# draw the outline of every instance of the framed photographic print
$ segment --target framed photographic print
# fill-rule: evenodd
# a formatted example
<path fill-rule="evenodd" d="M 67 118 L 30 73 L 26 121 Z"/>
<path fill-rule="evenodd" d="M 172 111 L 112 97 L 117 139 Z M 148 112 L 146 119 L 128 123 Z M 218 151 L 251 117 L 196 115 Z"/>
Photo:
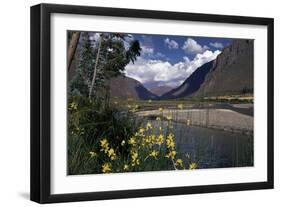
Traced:
<path fill-rule="evenodd" d="M 31 200 L 42 203 L 124 198 L 246 190 L 273 188 L 273 19 L 269 18 L 217 15 L 111 8 L 46 4 L 31 6 Z"/>

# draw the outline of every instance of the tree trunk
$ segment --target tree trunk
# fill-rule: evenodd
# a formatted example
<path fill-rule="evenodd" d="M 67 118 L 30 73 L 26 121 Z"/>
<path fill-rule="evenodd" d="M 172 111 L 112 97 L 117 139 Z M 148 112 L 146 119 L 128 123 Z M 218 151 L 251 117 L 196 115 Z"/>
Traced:
<path fill-rule="evenodd" d="M 102 41 L 102 37 L 100 37 L 98 48 L 97 54 L 96 57 L 96 63 L 95 61 L 93 76 L 91 84 L 89 91 L 89 98 L 91 97 L 93 92 L 93 88 L 95 83 L 97 71 L 97 67 L 100 53 L 101 45 Z"/>
<path fill-rule="evenodd" d="M 80 32 L 73 32 L 73 34 L 72 34 L 68 49 L 67 56 L 67 68 L 69 72 L 70 68 L 72 61 L 74 57 L 75 52 L 77 47 L 80 35 Z"/>

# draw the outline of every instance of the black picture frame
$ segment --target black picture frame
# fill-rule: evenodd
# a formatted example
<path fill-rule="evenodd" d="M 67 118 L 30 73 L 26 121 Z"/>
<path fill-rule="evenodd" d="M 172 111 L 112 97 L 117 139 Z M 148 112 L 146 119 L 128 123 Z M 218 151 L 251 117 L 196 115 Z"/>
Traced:
<path fill-rule="evenodd" d="M 82 201 L 108 199 L 131 198 L 135 197 L 158 196 L 203 193 L 233 191 L 251 190 L 260 189 L 271 189 L 274 185 L 274 146 L 273 148 L 274 116 L 273 100 L 274 92 L 274 73 L 273 69 L 274 65 L 274 19 L 268 18 L 205 14 L 144 10 L 79 6 L 47 4 L 40 4 L 31 7 L 31 40 L 31 55 L 30 59 L 31 65 L 31 150 L 30 155 L 31 159 L 30 190 L 30 199 L 35 202 L 44 203 Z M 268 95 L 267 100 L 267 111 L 268 115 L 267 124 L 268 129 L 267 134 L 267 181 L 263 182 L 255 182 L 231 184 L 208 185 L 198 186 L 144 189 L 98 192 L 91 192 L 68 194 L 50 194 L 50 171 L 51 167 L 50 154 L 51 145 L 50 140 L 51 119 L 50 108 L 51 93 L 50 54 L 50 34 L 51 30 L 50 23 L 50 15 L 53 13 L 60 13 L 122 17 L 145 18 L 168 20 L 175 20 L 214 23 L 226 23 L 256 25 L 262 25 L 267 26 L 267 41 L 268 46 L 267 51 L 267 56 L 268 60 L 267 67 L 267 91 Z"/>

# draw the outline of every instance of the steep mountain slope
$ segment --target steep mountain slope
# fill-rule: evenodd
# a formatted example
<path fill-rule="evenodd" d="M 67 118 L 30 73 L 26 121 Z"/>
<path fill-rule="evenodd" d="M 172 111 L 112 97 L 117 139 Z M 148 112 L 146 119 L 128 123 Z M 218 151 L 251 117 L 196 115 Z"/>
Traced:
<path fill-rule="evenodd" d="M 149 90 L 154 94 L 158 96 L 160 96 L 169 91 L 173 89 L 172 87 L 166 86 L 157 86 L 159 87 L 154 87 L 150 89 Z"/>
<path fill-rule="evenodd" d="M 161 96 L 161 99 L 170 99 L 181 98 L 186 97 L 192 94 L 198 90 L 205 79 L 205 77 L 210 71 L 213 67 L 214 63 L 214 61 L 209 61 L 211 62 L 206 63 L 200 67 L 190 76 L 178 87 L 166 93 Z"/>
<path fill-rule="evenodd" d="M 232 45 L 228 47 L 217 57 L 216 62 L 216 67 L 207 75 L 205 80 L 198 91 L 193 96 L 207 96 L 218 95 L 239 94 L 247 92 L 253 93 L 254 59 L 254 40 L 234 40 Z"/>
<path fill-rule="evenodd" d="M 112 97 L 124 98 L 125 99 L 130 98 L 138 100 L 140 100 L 157 99 L 158 97 L 145 88 L 140 82 L 134 79 L 128 77 L 122 76 L 117 76 L 119 77 L 112 78 L 110 81 L 110 93 Z"/>
<path fill-rule="evenodd" d="M 183 84 L 167 93 L 160 97 L 162 99 L 185 98 L 189 96 L 199 97 L 208 96 L 212 96 L 234 94 L 239 94 L 247 92 L 253 92 L 253 40 L 234 40 L 232 44 L 224 49 L 222 53 L 218 56 L 216 60 L 210 62 L 205 64 L 197 69 L 192 75 L 185 80 Z"/>

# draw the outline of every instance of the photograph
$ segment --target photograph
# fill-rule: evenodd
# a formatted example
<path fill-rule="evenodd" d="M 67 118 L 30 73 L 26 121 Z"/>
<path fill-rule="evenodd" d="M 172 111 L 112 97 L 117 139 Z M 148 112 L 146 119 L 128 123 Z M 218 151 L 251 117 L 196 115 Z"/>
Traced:
<path fill-rule="evenodd" d="M 181 12 L 157 9 L 158 5 L 153 10 L 126 8 L 55 4 L 37 4 L 30 8 L 30 58 L 30 134 L 30 200 L 40 203 L 50 203 L 147 197 L 257 190 L 274 189 L 274 18 L 255 15 L 236 15 L 226 12 L 210 13 L 206 12 L 192 13 L 187 10 Z"/>
<path fill-rule="evenodd" d="M 197 170 L 220 168 L 254 167 L 254 39 L 242 39 L 227 37 L 187 36 L 156 34 L 145 34 L 90 31 L 79 31 L 67 30 L 66 34 L 67 78 L 67 175 L 140 172 L 151 171 Z"/>

